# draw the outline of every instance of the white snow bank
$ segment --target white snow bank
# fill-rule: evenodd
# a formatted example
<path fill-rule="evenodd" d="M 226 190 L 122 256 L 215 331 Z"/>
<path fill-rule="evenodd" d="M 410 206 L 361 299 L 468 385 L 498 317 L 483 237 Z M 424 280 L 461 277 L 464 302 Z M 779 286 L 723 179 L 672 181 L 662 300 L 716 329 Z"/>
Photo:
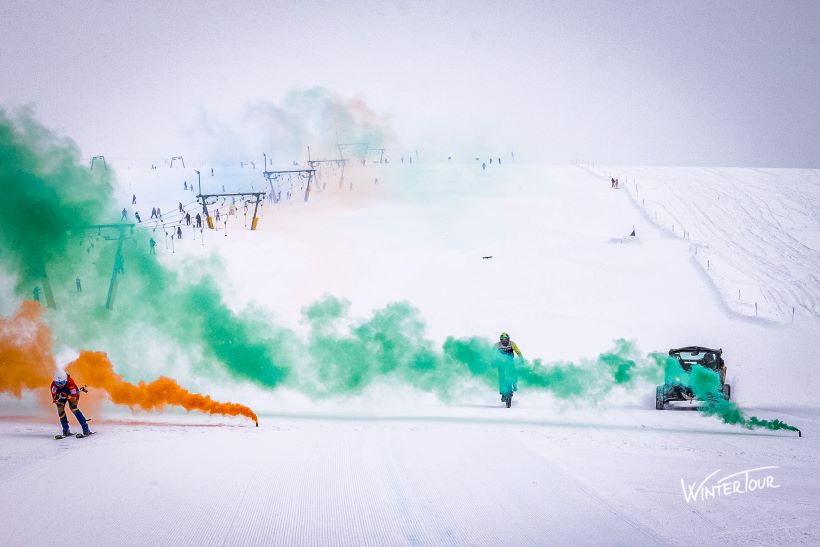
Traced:
<path fill-rule="evenodd" d="M 653 222 L 690 242 L 692 256 L 714 282 L 727 306 L 734 312 L 780 321 L 792 321 L 792 313 L 820 316 L 820 170 L 781 169 L 651 167 L 597 167 L 596 172 L 608 179 L 612 177 L 619 178 L 622 186 Z"/>

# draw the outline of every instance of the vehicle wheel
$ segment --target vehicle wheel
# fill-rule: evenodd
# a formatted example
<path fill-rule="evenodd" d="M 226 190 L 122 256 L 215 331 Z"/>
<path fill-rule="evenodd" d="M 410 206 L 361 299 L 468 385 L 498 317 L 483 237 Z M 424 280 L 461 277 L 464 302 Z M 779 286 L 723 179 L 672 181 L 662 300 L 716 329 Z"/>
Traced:
<path fill-rule="evenodd" d="M 724 384 L 722 387 L 722 392 L 725 400 L 729 401 L 730 399 L 731 401 L 731 386 L 728 384 Z"/>
<path fill-rule="evenodd" d="M 656 386 L 656 410 L 664 410 L 664 399 L 663 386 Z"/>

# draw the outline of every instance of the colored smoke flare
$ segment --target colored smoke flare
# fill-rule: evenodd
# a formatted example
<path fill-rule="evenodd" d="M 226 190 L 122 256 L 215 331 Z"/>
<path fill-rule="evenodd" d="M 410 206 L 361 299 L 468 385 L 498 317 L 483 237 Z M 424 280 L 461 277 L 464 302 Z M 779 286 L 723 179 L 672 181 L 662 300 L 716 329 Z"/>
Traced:
<path fill-rule="evenodd" d="M 40 306 L 32 301 L 25 301 L 16 314 L 8 318 L 0 316 L 0 393 L 9 393 L 19 398 L 25 390 L 45 389 L 49 387 L 55 367 L 55 362 L 51 354 L 52 336 L 48 328 L 41 320 Z"/>
<path fill-rule="evenodd" d="M 53 344 L 52 333 L 43 320 L 40 306 L 32 301 L 25 301 L 15 315 L 8 317 L 0 317 L 0 393 L 8 393 L 19 398 L 24 391 L 38 391 L 47 396 L 43 401 L 50 408 L 52 400 L 46 394 L 57 366 L 52 354 Z M 187 410 L 197 410 L 205 413 L 247 417 L 258 424 L 257 415 L 248 407 L 239 404 L 214 401 L 210 396 L 192 393 L 181 387 L 173 378 L 161 377 L 150 383 L 141 382 L 137 385 L 127 382 L 118 374 L 113 371 L 113 367 L 105 353 L 82 351 L 77 359 L 68 366 L 67 370 L 79 385 L 85 384 L 106 392 L 114 403 L 149 410 L 158 410 L 167 405 L 181 406 Z"/>
<path fill-rule="evenodd" d="M 696 364 L 692 366 L 689 372 L 684 371 L 677 359 L 670 357 L 667 361 L 667 367 L 672 367 L 674 376 L 683 379 L 682 383 L 691 389 L 696 399 L 701 402 L 698 408 L 699 412 L 707 416 L 714 416 L 728 424 L 739 425 L 747 429 L 762 428 L 774 431 L 781 430 L 798 432 L 799 437 L 803 437 L 800 429 L 778 419 L 770 420 L 761 419 L 754 416 L 746 416 L 737 404 L 733 401 L 725 399 L 722 393 L 719 373 L 715 371 Z"/>
<path fill-rule="evenodd" d="M 79 383 L 106 391 L 113 403 L 133 407 L 138 407 L 145 410 L 160 410 L 167 405 L 181 406 L 189 411 L 196 410 L 204 413 L 246 417 L 258 424 L 258 417 L 249 407 L 239 404 L 214 401 L 210 396 L 192 393 L 182 387 L 173 379 L 162 376 L 150 383 L 140 382 L 136 384 L 129 383 L 113 370 L 112 365 L 105 352 L 81 351 L 79 357 L 65 368 Z"/>

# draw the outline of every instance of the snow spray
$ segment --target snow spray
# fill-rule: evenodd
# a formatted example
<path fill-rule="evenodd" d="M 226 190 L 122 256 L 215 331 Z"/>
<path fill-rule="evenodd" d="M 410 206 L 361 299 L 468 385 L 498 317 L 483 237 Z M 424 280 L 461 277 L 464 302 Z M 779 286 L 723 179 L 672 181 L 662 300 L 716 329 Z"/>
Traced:
<path fill-rule="evenodd" d="M 35 391 L 42 394 L 41 399 L 45 406 L 51 406 L 51 400 L 47 391 L 57 366 L 52 354 L 53 339 L 51 331 L 42 320 L 40 306 L 27 300 L 16 314 L 8 318 L 0 316 L 0 393 L 8 393 L 19 398 L 24 391 Z M 160 410 L 167 405 L 181 406 L 187 410 L 195 410 L 205 413 L 247 417 L 258 424 L 258 418 L 250 408 L 239 404 L 218 402 L 205 395 L 192 393 L 184 389 L 173 378 L 161 377 L 149 383 L 130 384 L 113 371 L 113 367 L 105 353 L 82 351 L 77 359 L 68 365 L 67 372 L 72 375 L 77 383 L 103 390 L 115 404 L 148 410 Z"/>
<path fill-rule="evenodd" d="M 694 364 L 688 373 L 684 370 L 677 359 L 671 356 L 667 358 L 666 366 L 672 376 L 681 379 L 681 383 L 691 389 L 695 397 L 700 403 L 698 407 L 699 412 L 706 416 L 715 416 L 727 424 L 738 425 L 748 429 L 761 428 L 775 431 L 782 430 L 797 432 L 802 438 L 802 432 L 797 428 L 778 419 L 770 420 L 761 419 L 754 416 L 746 416 L 735 402 L 725 399 L 721 390 L 720 376 L 716 371 Z"/>

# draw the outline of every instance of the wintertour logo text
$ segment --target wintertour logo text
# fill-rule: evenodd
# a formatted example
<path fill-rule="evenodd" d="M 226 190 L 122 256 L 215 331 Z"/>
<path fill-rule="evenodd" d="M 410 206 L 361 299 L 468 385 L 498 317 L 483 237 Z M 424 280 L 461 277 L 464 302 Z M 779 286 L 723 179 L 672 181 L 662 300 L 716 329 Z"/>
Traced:
<path fill-rule="evenodd" d="M 710 483 L 708 482 L 721 471 L 716 470 L 699 483 L 692 483 L 688 485 L 681 479 L 683 494 L 687 504 L 696 501 L 704 501 L 716 498 L 739 494 L 744 494 L 760 490 L 779 488 L 781 486 L 775 483 L 774 475 L 768 474 L 763 474 L 762 471 L 776 469 L 780 466 L 767 466 L 749 469 L 728 475 Z"/>

